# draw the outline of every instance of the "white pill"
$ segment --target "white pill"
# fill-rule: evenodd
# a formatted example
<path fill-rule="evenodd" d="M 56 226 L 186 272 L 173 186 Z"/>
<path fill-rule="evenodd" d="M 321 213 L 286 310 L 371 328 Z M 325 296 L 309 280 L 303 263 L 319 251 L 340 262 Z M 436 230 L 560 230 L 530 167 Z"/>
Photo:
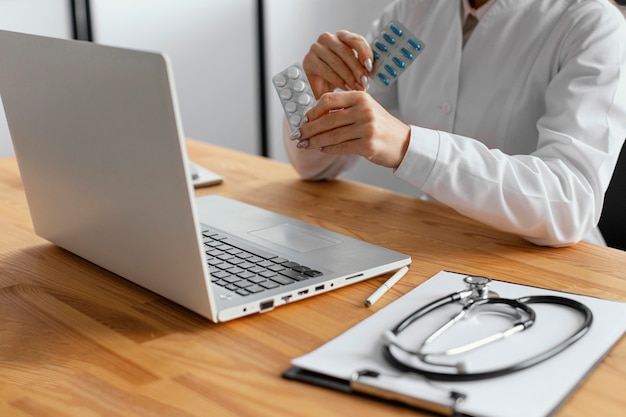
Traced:
<path fill-rule="evenodd" d="M 287 72 L 287 76 L 292 79 L 296 79 L 299 78 L 300 74 L 300 70 L 297 67 L 293 66 L 289 68 Z"/>
<path fill-rule="evenodd" d="M 302 117 L 298 115 L 294 115 L 289 118 L 289 123 L 293 126 L 299 126 L 302 119 Z"/>
<path fill-rule="evenodd" d="M 289 89 L 284 89 L 279 92 L 280 96 L 283 100 L 287 100 L 291 99 L 293 95 L 291 90 Z"/>
<path fill-rule="evenodd" d="M 293 86 L 294 91 L 301 93 L 306 89 L 306 84 L 304 81 L 300 80 L 299 80 L 295 82 Z"/>
<path fill-rule="evenodd" d="M 303 105 L 304 106 L 309 104 L 310 102 L 311 104 L 311 96 L 310 96 L 307 94 L 303 94 L 299 96 L 298 96 L 297 100 L 299 104 Z"/>
<path fill-rule="evenodd" d="M 287 79 L 283 74 L 279 74 L 275 76 L 274 81 L 275 85 L 279 87 L 284 87 L 287 83 Z"/>
<path fill-rule="evenodd" d="M 284 107 L 287 112 L 292 113 L 296 112 L 297 108 L 297 105 L 293 102 L 287 102 Z"/>

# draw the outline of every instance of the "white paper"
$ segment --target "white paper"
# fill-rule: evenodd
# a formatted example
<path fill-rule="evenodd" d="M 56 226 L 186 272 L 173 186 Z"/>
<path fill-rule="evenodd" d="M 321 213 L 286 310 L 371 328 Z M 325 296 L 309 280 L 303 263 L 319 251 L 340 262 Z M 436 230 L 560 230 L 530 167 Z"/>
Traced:
<path fill-rule="evenodd" d="M 458 408 L 459 412 L 478 417 L 514 417 L 547 416 L 553 413 L 626 331 L 626 303 L 535 288 L 493 280 L 490 288 L 502 297 L 513 298 L 535 295 L 554 295 L 567 297 L 583 303 L 594 313 L 592 327 L 584 337 L 564 351 L 547 361 L 522 371 L 488 380 L 465 382 L 436 382 L 438 385 L 467 394 L 467 398 Z M 354 372 L 365 369 L 388 373 L 399 373 L 382 357 L 382 333 L 391 329 L 415 310 L 441 297 L 464 288 L 463 275 L 442 271 L 404 296 L 324 345 L 308 354 L 292 360 L 292 365 L 338 378 L 349 380 Z M 467 364 L 469 371 L 485 370 L 486 366 L 500 367 L 504 364 L 514 363 L 523 357 L 532 357 L 568 337 L 581 324 L 580 316 L 569 309 L 545 304 L 531 304 L 537 315 L 535 323 L 530 329 L 475 351 Z M 452 309 L 440 309 L 423 318 L 415 326 L 418 332 L 423 331 L 425 336 L 438 328 L 454 314 Z M 481 326 L 486 315 L 468 319 L 468 323 L 461 323 L 449 334 L 463 342 L 475 339 L 467 333 L 472 324 Z M 499 325 L 488 317 L 484 322 Z"/>

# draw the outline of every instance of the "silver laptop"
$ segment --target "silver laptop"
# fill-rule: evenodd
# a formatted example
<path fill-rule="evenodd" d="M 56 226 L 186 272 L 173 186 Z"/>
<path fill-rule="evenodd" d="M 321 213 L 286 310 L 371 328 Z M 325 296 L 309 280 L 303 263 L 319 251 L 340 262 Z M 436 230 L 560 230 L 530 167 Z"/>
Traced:
<path fill-rule="evenodd" d="M 408 256 L 218 195 L 195 198 L 170 68 L 164 55 L 73 41 L 0 31 L 0 91 L 35 230 L 38 235 L 112 272 L 217 322 L 257 313 L 395 270 L 410 263 Z"/>

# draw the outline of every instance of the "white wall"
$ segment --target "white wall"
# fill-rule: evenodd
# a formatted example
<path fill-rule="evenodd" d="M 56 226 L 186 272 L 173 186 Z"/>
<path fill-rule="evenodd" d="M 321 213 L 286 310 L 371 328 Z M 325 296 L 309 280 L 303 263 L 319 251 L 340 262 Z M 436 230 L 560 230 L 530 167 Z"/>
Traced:
<path fill-rule="evenodd" d="M 252 0 L 209 1 L 204 0 L 91 0 L 92 32 L 96 43 L 168 53 L 172 62 L 185 136 L 252 153 L 260 153 L 260 130 L 258 82 L 257 29 L 256 1 Z"/>
<path fill-rule="evenodd" d="M 70 9 L 68 0 L 0 0 L 0 29 L 5 30 L 30 33 L 62 38 L 72 38 L 72 30 Z M 13 155 L 13 149 L 3 107 L 0 99 L 0 158 Z"/>
<path fill-rule="evenodd" d="M 369 29 L 370 23 L 391 0 L 265 0 L 266 54 L 267 80 L 266 84 L 268 117 L 268 138 L 271 158 L 283 161 L 288 161 L 282 140 L 283 111 L 271 81 L 271 76 L 295 62 L 301 62 L 311 45 L 323 31 L 334 32 L 340 29 L 346 29 L 365 35 Z M 413 195 L 420 195 L 413 187 L 394 177 L 391 170 L 374 165 L 363 159 L 343 176 Z"/>

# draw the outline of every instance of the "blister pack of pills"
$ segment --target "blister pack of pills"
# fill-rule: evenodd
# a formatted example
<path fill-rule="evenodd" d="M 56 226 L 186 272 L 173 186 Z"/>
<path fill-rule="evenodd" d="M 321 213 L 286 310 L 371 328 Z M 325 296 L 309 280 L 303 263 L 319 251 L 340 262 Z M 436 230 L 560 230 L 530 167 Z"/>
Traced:
<path fill-rule="evenodd" d="M 417 58 L 424 48 L 424 43 L 407 30 L 408 29 L 396 20 L 392 20 L 371 44 L 374 57 L 374 62 L 372 74 L 372 79 L 378 84 L 384 87 L 387 87 L 394 83 L 397 79 Z"/>
<path fill-rule="evenodd" d="M 280 98 L 283 109 L 292 132 L 301 126 L 305 113 L 315 105 L 316 101 L 308 80 L 304 71 L 300 64 L 295 63 L 272 77 L 272 82 Z"/>

